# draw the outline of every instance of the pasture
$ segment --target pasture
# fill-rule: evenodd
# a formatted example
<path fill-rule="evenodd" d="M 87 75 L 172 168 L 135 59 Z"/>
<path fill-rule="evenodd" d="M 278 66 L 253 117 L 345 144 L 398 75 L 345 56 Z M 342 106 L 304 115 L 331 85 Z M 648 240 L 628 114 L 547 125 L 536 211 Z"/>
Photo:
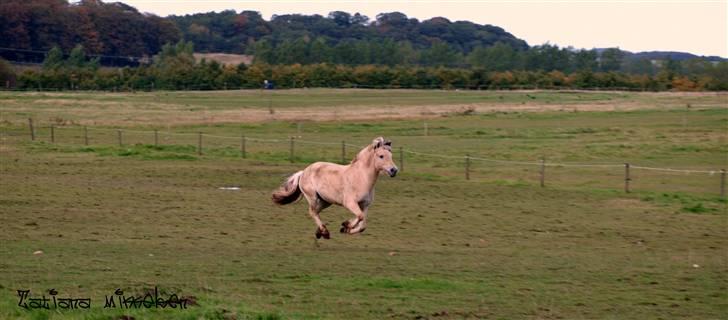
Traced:
<path fill-rule="evenodd" d="M 728 309 L 728 221 L 725 198 L 719 197 L 720 169 L 728 167 L 728 111 L 725 93 L 511 92 L 372 90 L 316 90 L 272 91 L 93 93 L 0 93 L 0 318 L 107 319 L 135 318 L 240 319 L 359 319 L 585 319 L 664 318 L 723 319 Z M 317 160 L 341 162 L 341 141 L 347 142 L 344 158 L 351 159 L 358 149 L 380 134 L 393 140 L 394 158 L 399 163 L 398 147 L 418 153 L 404 153 L 404 168 L 396 178 L 380 177 L 366 233 L 350 237 L 332 231 L 332 240 L 314 240 L 315 226 L 308 215 L 305 201 L 282 207 L 272 205 L 269 194 L 290 174 Z M 196 301 L 185 310 L 103 309 L 104 298 L 118 288 L 138 296 L 155 287 Z M 28 310 L 18 307 L 17 289 L 28 289 L 39 296 L 53 287 L 61 297 L 91 297 L 93 310 Z M 538 162 L 542 157 L 549 163 L 598 165 L 629 163 L 646 167 L 714 171 L 709 174 L 632 169 L 631 193 L 624 193 L 624 169 L 619 166 L 546 166 L 546 187 L 539 187 L 539 166 L 518 162 Z M 334 227 L 352 215 L 338 206 L 322 211 L 322 220 Z M 464 156 L 503 161 L 470 160 L 470 180 L 464 179 Z M 36 126 L 36 141 L 31 142 L 27 122 L 31 116 Z M 246 159 L 240 155 L 240 135 L 246 135 Z M 204 134 L 202 155 L 197 152 L 199 132 Z M 293 163 L 290 158 L 290 136 L 296 141 Z M 85 146 L 83 126 L 89 126 L 90 142 Z M 159 130 L 159 144 L 154 146 L 153 129 Z M 51 123 L 55 126 L 54 143 L 49 142 Z M 118 146 L 118 129 L 123 130 L 123 144 Z M 220 190 L 233 185 L 240 190 Z"/>

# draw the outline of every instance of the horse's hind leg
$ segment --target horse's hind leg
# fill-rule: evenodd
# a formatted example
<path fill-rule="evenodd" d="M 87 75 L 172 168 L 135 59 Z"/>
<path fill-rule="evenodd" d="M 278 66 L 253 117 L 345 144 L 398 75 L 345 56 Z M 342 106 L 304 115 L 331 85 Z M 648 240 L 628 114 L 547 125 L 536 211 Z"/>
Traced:
<path fill-rule="evenodd" d="M 330 239 L 330 234 L 326 227 L 322 222 L 320 218 L 319 213 L 324 209 L 331 205 L 322 198 L 314 188 L 304 182 L 301 185 L 301 190 L 309 205 L 309 213 L 317 225 L 317 229 L 315 235 L 317 239 L 323 238 L 326 239 Z"/>
<path fill-rule="evenodd" d="M 330 234 L 328 230 L 321 220 L 319 214 L 323 209 L 327 208 L 330 204 L 322 199 L 316 194 L 315 198 L 309 201 L 309 214 L 314 220 L 317 225 L 317 229 L 315 235 L 318 240 L 322 237 L 325 239 L 330 239 Z"/>
<path fill-rule="evenodd" d="M 328 230 L 325 225 L 326 224 L 323 224 L 320 218 L 319 213 L 321 209 L 313 207 L 314 206 L 309 206 L 309 213 L 314 220 L 317 225 L 317 229 L 315 235 L 318 240 L 322 237 L 325 239 L 330 239 L 330 234 Z"/>

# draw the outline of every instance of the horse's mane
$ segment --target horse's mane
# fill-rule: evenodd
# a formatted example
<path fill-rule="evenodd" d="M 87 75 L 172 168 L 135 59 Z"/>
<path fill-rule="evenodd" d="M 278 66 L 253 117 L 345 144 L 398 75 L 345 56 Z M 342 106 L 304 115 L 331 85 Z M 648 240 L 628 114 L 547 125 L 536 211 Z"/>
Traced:
<path fill-rule="evenodd" d="M 351 160 L 350 164 L 353 164 L 357 162 L 360 158 L 364 158 L 364 154 L 372 151 L 375 149 L 370 145 L 369 145 L 358 152 L 356 156 Z"/>
<path fill-rule="evenodd" d="M 358 160 L 361 158 L 364 158 L 364 155 L 372 152 L 378 148 L 384 148 L 391 152 L 391 141 L 387 140 L 382 137 L 379 137 L 374 139 L 372 143 L 358 152 L 356 156 L 351 160 L 350 164 L 354 164 Z"/>

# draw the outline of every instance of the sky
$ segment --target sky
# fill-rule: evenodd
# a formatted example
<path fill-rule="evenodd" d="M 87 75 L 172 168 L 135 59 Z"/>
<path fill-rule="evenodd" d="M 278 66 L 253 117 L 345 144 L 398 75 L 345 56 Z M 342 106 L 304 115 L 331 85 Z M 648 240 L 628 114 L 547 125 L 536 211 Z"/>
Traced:
<path fill-rule="evenodd" d="M 139 11 L 165 16 L 172 14 L 179 15 L 232 9 L 237 11 L 248 10 L 259 11 L 267 21 L 275 14 L 319 14 L 325 16 L 332 11 L 360 12 L 374 20 L 378 13 L 398 11 L 422 21 L 437 16 L 445 17 L 452 21 L 466 20 L 481 24 L 489 24 L 501 27 L 515 36 L 525 40 L 531 45 L 550 43 L 561 47 L 590 48 L 618 47 L 630 51 L 680 51 L 703 55 L 713 55 L 728 57 L 728 0 L 663 1 L 651 0 L 618 1 L 590 0 L 414 0 L 407 1 L 399 0 L 342 1 L 318 0 L 301 1 L 283 0 L 233 1 L 229 0 L 118 0 L 136 7 Z"/>

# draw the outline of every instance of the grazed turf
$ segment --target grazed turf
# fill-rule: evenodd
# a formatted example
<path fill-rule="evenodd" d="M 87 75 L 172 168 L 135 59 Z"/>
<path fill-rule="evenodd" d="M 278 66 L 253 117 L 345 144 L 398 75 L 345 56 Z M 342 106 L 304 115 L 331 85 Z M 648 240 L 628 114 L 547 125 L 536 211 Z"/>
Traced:
<path fill-rule="evenodd" d="M 543 110 L 573 110 L 590 111 L 652 109 L 664 110 L 673 109 L 693 109 L 724 107 L 727 96 L 723 93 L 653 93 L 521 91 L 452 91 L 430 90 L 363 90 L 302 89 L 269 91 L 253 90 L 231 91 L 106 93 L 90 92 L 36 93 L 30 92 L 0 92 L 0 102 L 4 112 L 1 120 L 16 123 L 25 123 L 30 116 L 40 121 L 53 122 L 59 124 L 112 125 L 133 126 L 141 124 L 166 126 L 184 124 L 208 124 L 310 119 L 317 120 L 351 120 L 382 119 L 382 117 L 419 118 L 477 110 L 506 110 L 510 108 L 536 111 Z"/>
<path fill-rule="evenodd" d="M 725 201 L 717 197 L 717 176 L 635 174 L 634 194 L 622 194 L 622 170 L 548 168 L 547 188 L 539 188 L 536 168 L 473 162 L 472 181 L 462 179 L 463 163 L 409 155 L 401 176 L 380 179 L 367 233 L 357 236 L 334 235 L 330 241 L 313 241 L 314 227 L 302 202 L 283 207 L 273 206 L 267 198 L 284 177 L 316 158 L 339 161 L 340 147 L 297 144 L 297 163 L 288 163 L 288 142 L 248 144 L 248 159 L 239 159 L 237 140 L 208 138 L 203 156 L 196 155 L 196 136 L 166 136 L 165 145 L 154 147 L 148 134 L 125 132 L 125 146 L 115 146 L 115 131 L 83 147 L 82 130 L 75 128 L 58 129 L 57 144 L 28 142 L 26 127 L 4 124 L 0 139 L 0 318 L 48 318 L 107 319 L 123 314 L 144 318 L 359 318 L 382 319 L 442 318 L 619 319 L 670 318 L 719 319 L 725 316 L 728 281 L 728 215 Z M 248 136 L 286 139 L 290 134 L 314 141 L 365 143 L 381 133 L 407 148 L 427 152 L 520 160 L 537 159 L 543 155 L 552 161 L 605 162 L 628 160 L 658 166 L 716 168 L 726 165 L 725 110 L 708 110 L 685 113 L 652 111 L 605 113 L 480 114 L 427 120 L 430 136 L 423 137 L 423 120 L 369 122 L 286 123 L 172 127 L 169 131 L 238 136 L 242 130 Z M 137 295 L 154 286 L 198 300 L 187 311 L 102 310 L 103 298 L 118 288 Z M 61 296 L 92 297 L 96 310 L 29 312 L 16 306 L 15 289 L 30 289 L 38 293 L 55 287 Z M 350 215 L 341 207 L 324 210 L 323 219 L 334 227 Z M 240 186 L 240 191 L 219 190 L 220 186 Z M 41 129 L 38 136 L 47 141 L 48 132 Z"/>

